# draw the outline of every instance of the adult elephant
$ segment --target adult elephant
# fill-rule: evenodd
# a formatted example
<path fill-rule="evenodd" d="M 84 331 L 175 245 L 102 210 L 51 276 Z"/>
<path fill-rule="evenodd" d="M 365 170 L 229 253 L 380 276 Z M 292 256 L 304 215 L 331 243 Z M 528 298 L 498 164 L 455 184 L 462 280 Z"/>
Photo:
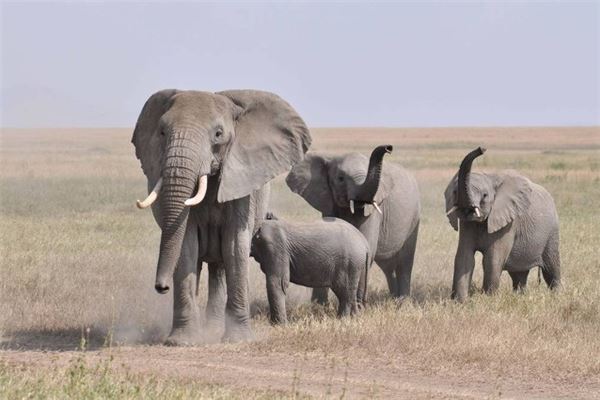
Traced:
<path fill-rule="evenodd" d="M 337 217 L 345 220 L 360 230 L 366 238 L 373 253 L 375 262 L 380 266 L 386 277 L 390 293 L 396 297 L 405 297 L 410 295 L 411 276 L 420 218 L 420 204 L 418 187 L 413 175 L 399 165 L 391 163 L 383 163 L 384 154 L 392 152 L 392 145 L 375 147 L 369 159 L 357 152 L 338 156 L 331 156 L 320 153 L 308 153 L 303 161 L 295 165 L 287 176 L 286 181 L 291 190 L 303 197 L 309 204 L 321 212 L 323 216 Z M 327 290 L 315 289 L 313 293 L 313 300 L 323 303 L 327 301 Z"/>
<path fill-rule="evenodd" d="M 233 341 L 243 340 L 252 337 L 249 320 L 248 281 L 248 263 L 251 238 L 257 227 L 256 222 L 265 215 L 269 196 L 269 181 L 302 159 L 311 142 L 310 134 L 304 122 L 292 107 L 277 95 L 261 91 L 237 90 L 214 93 L 195 91 L 162 90 L 152 95 L 145 104 L 138 119 L 132 139 L 151 193 L 144 201 L 138 201 L 138 207 L 145 208 L 152 204 L 153 214 L 162 231 L 155 285 L 156 291 L 162 294 L 169 292 L 172 283 L 174 291 L 174 305 L 172 329 L 166 344 L 181 345 L 196 343 L 200 338 L 200 315 L 196 298 L 197 276 L 203 261 L 209 265 L 209 289 L 206 315 L 209 327 L 225 324 L 224 340 Z"/>
<path fill-rule="evenodd" d="M 486 293 L 494 292 L 498 288 L 502 270 L 507 270 L 512 278 L 514 291 L 525 289 L 530 268 L 541 266 L 544 278 L 549 287 L 553 289 L 560 287 L 561 278 L 559 248 L 559 228 L 557 212 L 551 195 L 541 186 L 514 171 L 487 174 L 471 172 L 472 162 L 486 151 L 480 147 L 466 155 L 461 164 L 458 172 L 450 182 L 445 191 L 446 210 L 449 221 L 453 228 L 459 232 L 459 242 L 455 258 L 452 297 L 462 302 L 467 297 L 474 267 L 474 254 L 478 251 L 482 253 L 484 274 L 483 288 Z"/>

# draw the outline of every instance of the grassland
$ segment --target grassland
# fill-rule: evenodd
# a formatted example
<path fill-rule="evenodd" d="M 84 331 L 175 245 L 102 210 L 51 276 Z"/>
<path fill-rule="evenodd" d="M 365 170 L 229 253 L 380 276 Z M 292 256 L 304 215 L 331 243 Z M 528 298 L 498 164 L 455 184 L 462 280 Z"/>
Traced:
<path fill-rule="evenodd" d="M 170 349 L 157 345 L 169 330 L 171 299 L 152 290 L 160 234 L 150 213 L 134 209 L 135 200 L 145 194 L 146 184 L 132 149 L 129 129 L 3 130 L 0 141 L 0 397 L 74 397 L 257 398 L 310 396 L 327 397 L 481 398 L 486 397 L 593 398 L 600 390 L 600 128 L 313 129 L 313 150 L 369 152 L 376 144 L 392 143 L 396 149 L 387 161 L 399 162 L 416 173 L 424 208 L 413 277 L 413 301 L 399 305 L 387 298 L 383 276 L 376 267 L 370 275 L 371 307 L 356 319 L 336 320 L 333 306 L 326 308 L 308 304 L 309 290 L 294 286 L 289 297 L 290 326 L 274 328 L 267 323 L 264 278 L 256 264 L 251 264 L 250 285 L 255 342 L 234 345 L 210 344 L 192 349 Z M 477 295 L 461 306 L 448 300 L 457 235 L 446 221 L 443 210 L 443 190 L 466 151 L 478 145 L 489 147 L 486 156 L 476 162 L 477 170 L 517 169 L 547 188 L 555 198 L 561 222 L 561 250 L 565 289 L 554 295 L 530 273 L 528 291 L 522 295 L 512 294 L 507 274 L 496 296 Z M 289 220 L 309 220 L 319 216 L 301 198 L 289 192 L 280 176 L 274 183 L 272 210 Z M 474 280 L 480 287 L 482 273 L 478 266 Z"/>

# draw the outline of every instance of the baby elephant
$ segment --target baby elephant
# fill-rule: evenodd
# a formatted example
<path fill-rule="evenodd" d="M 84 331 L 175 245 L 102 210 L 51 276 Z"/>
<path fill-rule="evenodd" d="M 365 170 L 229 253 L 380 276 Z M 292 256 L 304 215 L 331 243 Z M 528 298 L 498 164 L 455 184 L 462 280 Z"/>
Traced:
<path fill-rule="evenodd" d="M 370 264 L 371 256 L 368 243 L 360 231 L 345 221 L 335 218 L 324 218 L 318 222 L 303 224 L 292 224 L 268 215 L 252 239 L 251 254 L 260 264 L 261 270 L 265 272 L 271 322 L 275 324 L 287 322 L 285 303 L 285 295 L 289 282 L 312 288 L 331 288 L 339 300 L 338 316 L 346 316 L 357 311 L 357 302 L 365 302 L 367 280 L 367 269 Z"/>
<path fill-rule="evenodd" d="M 471 166 L 474 159 L 482 155 L 486 149 L 476 148 L 465 157 L 456 176 L 452 179 L 445 192 L 447 215 L 452 226 L 459 231 L 459 241 L 455 261 L 452 297 L 461 301 L 467 297 L 474 266 L 474 254 L 477 250 L 482 253 L 484 274 L 483 286 L 484 292 L 494 292 L 498 287 L 502 270 L 507 270 L 512 279 L 514 290 L 523 290 L 526 286 L 529 269 L 540 265 L 545 281 L 552 290 L 561 286 L 561 277 L 559 247 L 559 229 L 558 218 L 554 202 L 550 194 L 542 187 L 512 170 L 499 173 L 471 173 Z"/>

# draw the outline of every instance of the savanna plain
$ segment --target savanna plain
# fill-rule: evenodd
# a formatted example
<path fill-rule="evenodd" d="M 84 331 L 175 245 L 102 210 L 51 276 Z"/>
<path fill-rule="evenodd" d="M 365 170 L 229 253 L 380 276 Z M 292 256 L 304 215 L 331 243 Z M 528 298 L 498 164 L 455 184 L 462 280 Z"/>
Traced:
<path fill-rule="evenodd" d="M 418 399 L 457 398 L 600 398 L 600 127 L 534 128 L 393 128 L 313 129 L 313 149 L 335 153 L 358 151 L 368 155 L 376 144 L 394 144 L 394 152 L 383 163 L 398 162 L 414 172 L 419 183 L 423 208 L 412 286 L 413 299 L 400 304 L 389 298 L 383 275 L 375 265 L 370 273 L 369 307 L 358 316 L 340 320 L 335 317 L 335 300 L 327 307 L 310 304 L 310 290 L 293 285 L 288 296 L 289 326 L 272 327 L 268 321 L 264 276 L 255 262 L 250 263 L 251 322 L 257 339 L 249 343 L 223 344 L 216 338 L 207 338 L 205 345 L 189 348 L 169 348 L 160 344 L 170 328 L 172 295 L 156 295 L 153 286 L 160 233 L 149 210 L 136 210 L 134 201 L 146 195 L 146 183 L 130 143 L 131 129 L 3 129 L 0 139 L 0 398 L 395 398 Z M 547 188 L 555 199 L 560 219 L 563 290 L 552 294 L 533 270 L 525 294 L 513 294 L 507 273 L 496 296 L 481 295 L 482 270 L 477 264 L 472 297 L 462 305 L 449 300 L 457 235 L 444 216 L 443 191 L 465 153 L 480 144 L 489 151 L 474 164 L 474 170 L 516 169 Z M 273 181 L 271 210 L 290 221 L 310 221 L 320 215 L 286 187 L 282 176 Z M 202 305 L 206 300 L 206 271 L 200 280 Z"/>

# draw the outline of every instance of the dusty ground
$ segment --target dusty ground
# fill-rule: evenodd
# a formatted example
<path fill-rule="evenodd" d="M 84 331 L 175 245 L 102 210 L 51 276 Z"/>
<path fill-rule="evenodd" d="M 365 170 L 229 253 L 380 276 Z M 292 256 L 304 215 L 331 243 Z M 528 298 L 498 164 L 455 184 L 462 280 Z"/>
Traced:
<path fill-rule="evenodd" d="M 155 294 L 152 287 L 159 235 L 151 214 L 135 210 L 134 201 L 145 193 L 146 185 L 129 141 L 130 129 L 104 129 L 4 130 L 0 140 L 0 397 L 181 398 L 293 398 L 306 396 L 340 398 L 599 398 L 600 387 L 600 265 L 597 245 L 600 239 L 600 128 L 315 129 L 313 150 L 369 152 L 375 144 L 394 143 L 394 154 L 387 160 L 400 163 L 415 172 L 421 190 L 423 216 L 413 276 L 413 302 L 398 307 L 386 294 L 383 276 L 376 267 L 370 275 L 371 305 L 359 318 L 336 321 L 334 309 L 308 305 L 309 291 L 292 286 L 289 301 L 290 326 L 275 329 L 267 323 L 264 277 L 253 263 L 250 275 L 252 321 L 257 339 L 250 343 L 230 345 L 213 343 L 193 348 L 170 348 L 159 345 L 169 330 L 171 299 Z M 480 170 L 517 169 L 547 188 L 555 198 L 561 221 L 561 245 L 565 290 L 555 295 L 537 282 L 537 273 L 530 274 L 528 292 L 515 296 L 505 275 L 497 296 L 476 295 L 463 306 L 448 301 L 457 236 L 444 219 L 442 192 L 465 152 L 480 144 L 490 149 L 475 167 Z M 318 214 L 286 189 L 280 177 L 274 181 L 272 210 L 289 220 L 310 220 Z M 476 286 L 481 284 L 481 269 L 475 271 Z M 206 274 L 200 283 L 205 293 Z"/>

